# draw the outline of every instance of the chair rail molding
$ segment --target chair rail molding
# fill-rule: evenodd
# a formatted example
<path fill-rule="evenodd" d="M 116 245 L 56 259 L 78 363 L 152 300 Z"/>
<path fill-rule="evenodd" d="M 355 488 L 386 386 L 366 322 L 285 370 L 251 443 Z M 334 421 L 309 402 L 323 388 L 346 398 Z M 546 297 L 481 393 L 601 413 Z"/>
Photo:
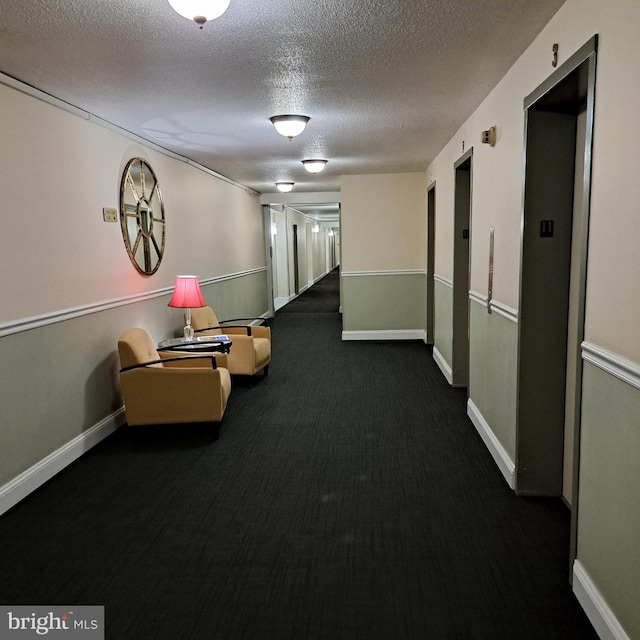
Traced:
<path fill-rule="evenodd" d="M 491 311 L 496 313 L 515 323 L 518 323 L 518 311 L 499 302 L 499 301 L 492 299 L 489 303 Z M 470 289 L 469 294 L 470 300 L 481 305 L 486 309 L 487 305 L 487 296 L 474 291 Z"/>
<path fill-rule="evenodd" d="M 426 270 L 370 270 L 368 271 L 341 271 L 341 277 L 383 276 L 410 275 L 426 275 Z"/>
<path fill-rule="evenodd" d="M 435 282 L 438 282 L 450 288 L 453 288 L 453 281 L 443 276 L 437 275 L 439 274 L 434 274 L 433 278 Z"/>
<path fill-rule="evenodd" d="M 607 350 L 585 341 L 581 345 L 583 360 L 592 364 L 638 389 L 640 389 L 640 365 Z"/>
<path fill-rule="evenodd" d="M 149 300 L 171 294 L 173 290 L 173 285 L 163 288 L 142 293 L 100 301 L 89 304 L 71 308 L 54 311 L 49 313 L 20 319 L 3 323 L 0 323 L 0 338 L 10 335 L 46 326 L 103 311 Z M 254 269 L 200 280 L 201 287 L 246 276 L 266 271 L 266 266 Z"/>

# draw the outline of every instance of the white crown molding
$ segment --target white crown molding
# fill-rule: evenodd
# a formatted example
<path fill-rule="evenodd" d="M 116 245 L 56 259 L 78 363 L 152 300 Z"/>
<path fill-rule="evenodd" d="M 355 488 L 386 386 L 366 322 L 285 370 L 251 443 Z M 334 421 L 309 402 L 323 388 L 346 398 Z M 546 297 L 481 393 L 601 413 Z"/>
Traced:
<path fill-rule="evenodd" d="M 0 338 L 10 335 L 42 327 L 80 317 L 115 308 L 146 301 L 166 295 L 170 295 L 173 290 L 173 286 L 142 293 L 108 300 L 100 301 L 86 305 L 60 310 L 45 314 L 20 319 L 3 323 L 0 323 Z M 259 272 L 266 271 L 266 267 L 259 268 L 212 278 L 198 280 L 201 286 L 205 286 L 250 275 Z"/>
<path fill-rule="evenodd" d="M 341 191 L 335 192 L 306 192 L 298 193 L 294 192 L 286 193 L 275 192 L 271 193 L 263 193 L 260 198 L 260 205 L 278 205 L 282 204 L 286 205 L 321 204 L 333 204 L 341 201 Z"/>
<path fill-rule="evenodd" d="M 72 104 L 57 98 L 17 79 L 0 72 L 0 83 L 27 95 L 88 121 L 91 119 L 91 114 L 85 110 L 78 107 Z"/>
<path fill-rule="evenodd" d="M 588 362 L 640 390 L 640 365 L 588 342 L 584 341 L 581 346 L 583 360 Z"/>
<path fill-rule="evenodd" d="M 137 142 L 173 159 L 183 162 L 220 180 L 239 188 L 251 195 L 257 197 L 260 193 L 188 158 L 163 147 L 154 142 L 120 127 L 89 112 L 8 75 L 0 72 L 0 84 L 7 86 L 66 112 L 98 125 L 126 138 Z"/>

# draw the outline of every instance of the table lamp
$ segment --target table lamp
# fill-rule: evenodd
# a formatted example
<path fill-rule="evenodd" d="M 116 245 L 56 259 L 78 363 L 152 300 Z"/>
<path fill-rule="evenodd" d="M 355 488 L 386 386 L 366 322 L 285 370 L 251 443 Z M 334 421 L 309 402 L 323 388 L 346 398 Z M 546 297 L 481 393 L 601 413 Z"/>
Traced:
<path fill-rule="evenodd" d="M 191 324 L 191 308 L 197 308 L 206 306 L 206 303 L 202 296 L 199 286 L 197 276 L 193 275 L 178 275 L 176 279 L 174 291 L 168 305 L 170 307 L 186 309 L 186 324 L 184 328 L 184 336 L 185 340 L 193 340 L 194 334 L 194 330 Z"/>

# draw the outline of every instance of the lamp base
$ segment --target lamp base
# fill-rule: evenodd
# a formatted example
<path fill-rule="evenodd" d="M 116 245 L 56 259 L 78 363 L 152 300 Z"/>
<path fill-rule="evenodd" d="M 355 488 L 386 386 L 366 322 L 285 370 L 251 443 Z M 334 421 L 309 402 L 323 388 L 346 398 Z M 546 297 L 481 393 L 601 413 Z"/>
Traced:
<path fill-rule="evenodd" d="M 185 340 L 190 341 L 194 340 L 194 331 L 193 327 L 189 324 L 186 324 L 184 328 L 184 336 Z"/>

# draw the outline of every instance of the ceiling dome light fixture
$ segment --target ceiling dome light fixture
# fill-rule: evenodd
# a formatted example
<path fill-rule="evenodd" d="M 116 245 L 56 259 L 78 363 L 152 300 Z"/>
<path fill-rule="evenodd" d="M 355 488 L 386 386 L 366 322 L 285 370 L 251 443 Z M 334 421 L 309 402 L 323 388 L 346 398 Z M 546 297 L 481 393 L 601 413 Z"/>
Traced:
<path fill-rule="evenodd" d="M 294 137 L 302 133 L 311 117 L 300 115 L 278 115 L 270 118 L 277 132 L 286 137 L 290 140 Z"/>
<path fill-rule="evenodd" d="M 293 189 L 294 183 L 292 182 L 278 182 L 277 181 L 276 186 L 279 191 L 284 193 L 289 192 Z"/>
<path fill-rule="evenodd" d="M 328 161 L 324 159 L 310 159 L 306 160 L 303 160 L 302 163 L 305 169 L 310 173 L 315 174 L 321 172 L 325 167 Z"/>
<path fill-rule="evenodd" d="M 226 11 L 230 3 L 230 0 L 168 0 L 172 8 L 180 15 L 197 23 L 201 29 L 206 22 L 216 19 Z"/>

